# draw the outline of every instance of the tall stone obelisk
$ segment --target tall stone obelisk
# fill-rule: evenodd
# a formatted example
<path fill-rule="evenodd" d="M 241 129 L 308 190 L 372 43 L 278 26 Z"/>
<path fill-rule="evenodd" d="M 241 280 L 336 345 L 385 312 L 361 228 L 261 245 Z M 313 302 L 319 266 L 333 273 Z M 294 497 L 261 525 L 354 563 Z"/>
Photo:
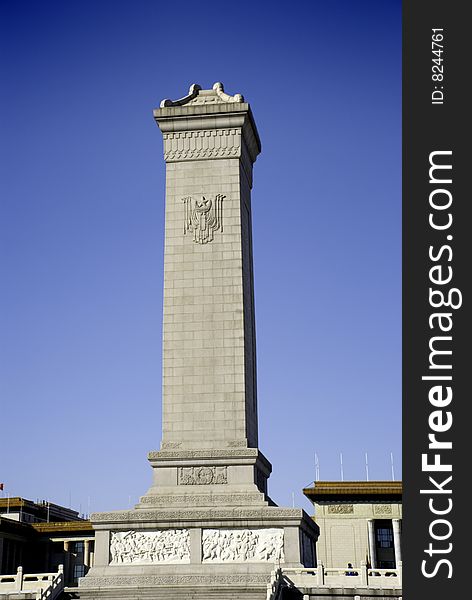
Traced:
<path fill-rule="evenodd" d="M 166 213 L 163 344 L 163 433 L 162 448 L 217 449 L 232 447 L 257 447 L 257 406 L 256 391 L 254 303 L 252 263 L 251 208 L 252 165 L 260 151 L 260 141 L 249 107 L 240 96 L 231 97 L 224 93 L 221 84 L 215 84 L 213 90 L 205 91 L 194 85 L 188 97 L 176 102 L 164 101 L 153 114 L 163 134 L 166 165 Z"/>
<path fill-rule="evenodd" d="M 104 588 L 109 598 L 131 595 L 137 585 L 157 598 L 156 586 L 173 591 L 189 586 L 204 597 L 208 590 L 221 589 L 221 594 L 237 589 L 242 598 L 247 591 L 263 592 L 274 562 L 292 566 L 312 566 L 315 559 L 314 546 L 318 533 L 317 525 L 300 509 L 277 508 L 266 494 L 271 465 L 258 449 L 255 339 L 251 211 L 252 169 L 261 145 L 251 110 L 241 95 L 229 96 L 219 82 L 209 91 L 192 84 L 188 95 L 178 101 L 164 100 L 153 115 L 164 137 L 164 156 L 166 163 L 166 220 L 164 266 L 163 381 L 163 427 L 161 449 L 148 455 L 154 474 L 153 485 L 134 510 L 92 514 L 96 535 L 95 566 L 80 583 L 81 597 L 99 597 Z"/>

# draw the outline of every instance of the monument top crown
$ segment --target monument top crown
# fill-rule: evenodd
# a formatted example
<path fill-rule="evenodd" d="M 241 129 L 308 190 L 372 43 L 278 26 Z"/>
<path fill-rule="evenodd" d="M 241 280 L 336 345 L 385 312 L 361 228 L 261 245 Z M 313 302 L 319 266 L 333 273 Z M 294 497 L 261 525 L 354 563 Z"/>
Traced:
<path fill-rule="evenodd" d="M 177 100 L 163 99 L 160 104 L 160 108 L 188 105 L 216 104 L 233 103 L 241 103 L 245 101 L 241 94 L 236 94 L 232 96 L 225 93 L 223 85 L 221 82 L 216 82 L 213 86 L 211 90 L 203 90 L 199 84 L 192 84 L 189 89 L 189 93 L 184 97 Z"/>
<path fill-rule="evenodd" d="M 164 154 L 166 162 L 215 158 L 248 156 L 252 165 L 261 151 L 261 143 L 250 107 L 241 94 L 230 95 L 225 92 L 222 82 L 216 82 L 211 89 L 203 89 L 197 84 L 192 84 L 187 95 L 177 100 L 165 99 L 161 101 L 159 108 L 153 111 L 154 118 L 164 137 Z M 248 174 L 251 168 L 248 162 L 247 168 Z"/>

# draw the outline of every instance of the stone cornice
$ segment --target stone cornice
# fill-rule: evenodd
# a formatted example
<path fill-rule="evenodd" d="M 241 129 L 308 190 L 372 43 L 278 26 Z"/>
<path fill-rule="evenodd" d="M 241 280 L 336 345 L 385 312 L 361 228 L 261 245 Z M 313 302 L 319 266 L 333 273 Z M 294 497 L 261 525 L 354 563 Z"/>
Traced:
<path fill-rule="evenodd" d="M 225 522 L 241 521 L 246 522 L 261 522 L 282 523 L 292 522 L 294 526 L 298 526 L 301 521 L 309 522 L 309 526 L 317 527 L 302 509 L 271 507 L 261 506 L 263 507 L 241 507 L 225 508 L 213 507 L 205 509 L 184 508 L 172 509 L 140 509 L 124 511 L 117 511 L 98 513 L 93 513 L 89 519 L 95 526 L 112 525 L 124 530 L 132 524 L 152 523 L 155 527 L 157 523 L 164 524 L 171 522 L 177 527 L 191 525 L 197 522 L 205 522 L 205 527 L 220 526 Z"/>
<path fill-rule="evenodd" d="M 256 448 L 227 448 L 225 449 L 190 450 L 182 449 L 166 449 L 158 451 L 152 451 L 148 453 L 148 459 L 152 466 L 165 465 L 169 466 L 174 465 L 174 466 L 220 464 L 232 465 L 239 464 L 251 464 L 255 463 L 259 465 L 267 476 L 271 473 L 272 467 L 270 463 L 264 455 Z"/>
<path fill-rule="evenodd" d="M 167 449 L 156 451 L 150 451 L 148 454 L 148 460 L 157 460 L 189 458 L 194 459 L 201 459 L 236 458 L 255 458 L 260 457 L 264 458 L 261 452 L 256 448 L 225 448 L 221 449 Z"/>

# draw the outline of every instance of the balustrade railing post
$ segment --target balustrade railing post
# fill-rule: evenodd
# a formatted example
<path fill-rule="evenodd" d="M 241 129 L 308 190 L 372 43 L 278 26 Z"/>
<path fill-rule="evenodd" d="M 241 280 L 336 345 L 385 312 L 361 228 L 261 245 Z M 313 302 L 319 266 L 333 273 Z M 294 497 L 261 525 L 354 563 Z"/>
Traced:
<path fill-rule="evenodd" d="M 316 578 L 317 576 L 317 584 L 320 585 L 324 585 L 325 580 L 324 567 L 324 566 L 321 560 L 318 560 L 317 565 Z"/>
<path fill-rule="evenodd" d="M 362 560 L 361 563 L 360 573 L 361 577 L 361 584 L 367 586 L 368 586 L 368 574 L 367 565 L 366 561 Z"/>
<path fill-rule="evenodd" d="M 19 566 L 17 569 L 16 580 L 16 588 L 17 590 L 21 590 L 23 586 L 23 567 Z"/>

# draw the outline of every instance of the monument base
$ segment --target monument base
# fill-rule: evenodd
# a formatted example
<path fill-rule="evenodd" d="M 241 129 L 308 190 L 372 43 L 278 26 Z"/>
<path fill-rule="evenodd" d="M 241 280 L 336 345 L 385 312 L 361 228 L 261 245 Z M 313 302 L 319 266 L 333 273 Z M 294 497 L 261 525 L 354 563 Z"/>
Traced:
<path fill-rule="evenodd" d="M 264 594 L 275 564 L 288 567 L 312 567 L 315 561 L 314 542 L 318 533 L 316 524 L 302 510 L 268 506 L 253 508 L 227 508 L 168 510 L 154 509 L 95 514 L 93 518 L 96 536 L 95 565 L 79 583 L 80 598 L 112 598 L 135 597 L 138 587 L 140 597 L 154 596 L 157 588 L 173 589 L 169 597 L 176 598 L 177 591 L 185 595 L 190 589 L 194 595 L 199 591 L 207 597 L 210 590 L 212 597 L 218 590 L 222 599 L 225 593 L 237 590 Z"/>
<path fill-rule="evenodd" d="M 316 565 L 315 546 L 319 528 L 303 510 L 277 507 L 266 494 L 266 481 L 271 469 L 270 464 L 257 449 L 244 448 L 231 450 L 175 450 L 150 453 L 149 458 L 154 470 L 154 484 L 133 510 L 92 514 L 91 519 L 96 531 L 94 565 L 87 575 L 79 581 L 80 598 L 111 598 L 135 597 L 139 587 L 139 597 L 156 596 L 156 589 L 173 590 L 170 598 L 184 597 L 191 588 L 193 594 L 201 593 L 203 597 L 223 597 L 232 590 L 255 595 L 264 593 L 275 564 L 285 567 L 312 567 Z"/>

